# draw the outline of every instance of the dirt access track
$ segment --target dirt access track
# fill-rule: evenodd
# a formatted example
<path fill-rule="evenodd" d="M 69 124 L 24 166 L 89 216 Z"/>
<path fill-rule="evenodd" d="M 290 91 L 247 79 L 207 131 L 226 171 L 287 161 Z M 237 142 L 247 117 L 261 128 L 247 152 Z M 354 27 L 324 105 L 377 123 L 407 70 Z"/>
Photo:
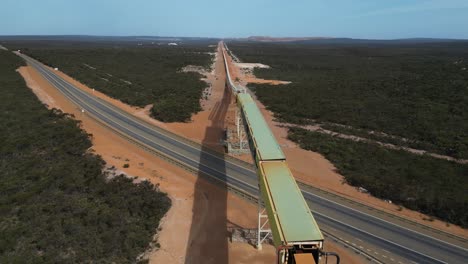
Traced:
<path fill-rule="evenodd" d="M 155 184 L 159 184 L 162 191 L 167 192 L 172 201 L 172 206 L 161 222 L 161 228 L 156 237 L 161 246 L 159 250 L 148 250 L 144 255 L 153 263 L 275 263 L 276 252 L 272 246 L 265 245 L 262 251 L 257 251 L 252 245 L 229 242 L 229 229 L 235 227 L 256 228 L 257 220 L 257 206 L 229 193 L 223 188 L 213 184 L 180 168 L 168 163 L 132 144 L 95 121 L 73 104 L 35 70 L 31 67 L 21 67 L 19 71 L 31 89 L 48 108 L 57 108 L 67 113 L 74 115 L 86 132 L 92 134 L 93 151 L 104 159 L 109 167 L 114 166 L 120 171 L 130 176 L 137 176 L 139 180 L 148 180 Z M 219 148 L 219 143 L 215 138 L 219 136 L 227 122 L 218 113 L 233 110 L 232 106 L 223 103 L 225 93 L 224 86 L 225 78 L 224 67 L 218 52 L 215 70 L 206 77 L 213 82 L 213 94 L 207 101 L 201 101 L 205 109 L 192 117 L 193 123 L 183 124 L 165 124 L 147 117 L 148 108 L 134 108 L 87 87 L 59 71 L 55 72 L 72 84 L 119 107 L 124 110 L 162 127 L 191 138 L 214 148 Z M 325 250 L 338 252 L 345 263 L 362 263 L 364 259 L 326 239 Z M 131 165 L 127 168 L 122 168 L 125 163 Z"/>

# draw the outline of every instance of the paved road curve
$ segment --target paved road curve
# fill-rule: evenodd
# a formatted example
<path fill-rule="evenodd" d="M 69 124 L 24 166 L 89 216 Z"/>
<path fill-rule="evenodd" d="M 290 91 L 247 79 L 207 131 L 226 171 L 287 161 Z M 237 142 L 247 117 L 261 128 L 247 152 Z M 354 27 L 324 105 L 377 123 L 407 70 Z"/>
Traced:
<path fill-rule="evenodd" d="M 232 187 L 243 191 L 253 196 L 257 196 L 257 176 L 250 166 L 242 162 L 224 158 L 222 154 L 215 152 L 203 155 L 208 158 L 204 159 L 203 164 L 199 164 L 202 149 L 200 145 L 187 141 L 164 130 L 149 124 L 115 107 L 110 104 L 75 87 L 61 78 L 52 70 L 24 55 L 20 55 L 44 77 L 68 98 L 87 113 L 115 131 L 154 152 L 158 152 L 178 162 L 195 171 L 200 168 L 203 173 Z M 411 230 L 396 225 L 353 209 L 303 190 L 304 196 L 312 210 L 317 221 L 322 228 L 333 231 L 335 235 L 343 235 L 374 246 L 383 252 L 388 252 L 397 257 L 394 261 L 376 256 L 384 263 L 408 263 L 412 261 L 418 263 L 468 263 L 468 249 L 450 244 Z"/>

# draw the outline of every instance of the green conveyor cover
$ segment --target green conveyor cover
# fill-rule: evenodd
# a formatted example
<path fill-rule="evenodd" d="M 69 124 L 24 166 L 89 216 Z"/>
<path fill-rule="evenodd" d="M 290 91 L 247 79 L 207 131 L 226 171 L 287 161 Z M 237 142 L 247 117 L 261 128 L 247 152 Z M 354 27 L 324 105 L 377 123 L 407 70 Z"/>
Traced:
<path fill-rule="evenodd" d="M 270 203 L 266 205 L 267 209 L 272 211 L 268 212 L 277 216 L 279 229 L 278 231 L 283 234 L 284 239 L 283 243 L 289 243 L 311 241 L 323 241 L 323 236 L 296 182 L 285 161 L 268 161 L 260 163 L 260 177 L 263 177 L 262 181 L 267 186 L 272 200 L 263 198 L 265 202 Z M 272 230 L 274 235 L 276 230 Z"/>
<path fill-rule="evenodd" d="M 256 146 L 255 145 L 260 160 L 284 160 L 285 157 L 281 149 L 264 118 L 257 106 L 250 95 L 242 93 L 237 95 L 238 100 L 241 105 L 244 112 L 244 115 L 249 127 L 251 136 L 255 142 Z"/>

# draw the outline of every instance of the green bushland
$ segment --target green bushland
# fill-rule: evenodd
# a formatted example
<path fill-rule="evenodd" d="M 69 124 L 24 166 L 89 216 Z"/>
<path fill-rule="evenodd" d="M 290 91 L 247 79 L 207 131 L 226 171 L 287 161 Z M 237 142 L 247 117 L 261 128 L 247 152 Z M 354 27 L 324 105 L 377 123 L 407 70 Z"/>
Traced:
<path fill-rule="evenodd" d="M 299 128 L 290 128 L 288 138 L 300 144 L 301 148 L 321 153 L 336 166 L 338 172 L 344 176 L 347 183 L 354 186 L 362 186 L 371 192 L 374 196 L 391 200 L 395 203 L 464 227 L 468 227 L 468 166 L 444 160 L 436 159 L 429 156 L 422 156 L 411 154 L 401 150 L 389 150 L 370 143 L 357 142 Z"/>
<path fill-rule="evenodd" d="M 380 131 L 419 142 L 421 148 L 458 158 L 468 159 L 468 42 L 403 44 L 396 45 L 384 44 L 348 44 L 334 45 L 286 43 L 242 43 L 232 42 L 227 45 L 242 61 L 265 63 L 272 69 L 254 69 L 255 75 L 262 78 L 292 81 L 291 84 L 274 86 L 263 84 L 251 85 L 259 99 L 283 121 L 298 123 L 307 123 L 311 120 L 341 124 L 372 131 Z"/>
<path fill-rule="evenodd" d="M 68 47 L 58 48 L 25 48 L 21 51 L 52 67 L 57 67 L 62 71 L 90 87 L 133 106 L 143 107 L 149 104 L 154 104 L 151 114 L 155 118 L 165 122 L 184 122 L 190 120 L 191 115 L 201 110 L 199 102 L 203 89 L 208 85 L 199 79 L 203 77 L 199 73 L 191 72 L 181 72 L 181 68 L 187 65 L 198 65 L 208 69 L 212 61 L 212 56 L 207 53 L 214 50 L 204 45 L 186 45 L 182 46 L 158 46 L 150 48 L 136 48 L 126 47 L 122 48 L 100 47 L 72 48 Z"/>
<path fill-rule="evenodd" d="M 121 175 L 111 179 L 103 172 L 104 162 L 100 157 L 87 151 L 91 146 L 89 135 L 80 129 L 80 123 L 56 109 L 48 110 L 26 86 L 24 81 L 15 69 L 25 63 L 20 58 L 7 51 L 0 51 L 0 147 L 0 263 L 135 263 L 137 256 L 145 250 L 152 240 L 161 219 L 170 207 L 170 199 L 148 182 L 133 185 L 132 180 Z"/>

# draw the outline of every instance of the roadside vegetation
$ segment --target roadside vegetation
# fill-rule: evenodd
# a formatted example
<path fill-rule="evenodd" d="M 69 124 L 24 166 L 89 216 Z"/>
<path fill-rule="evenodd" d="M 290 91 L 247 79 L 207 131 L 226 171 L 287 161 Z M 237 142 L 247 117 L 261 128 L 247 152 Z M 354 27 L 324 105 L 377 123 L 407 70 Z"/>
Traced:
<path fill-rule="evenodd" d="M 138 255 L 145 251 L 152 241 L 160 220 L 170 207 L 171 203 L 169 198 L 147 181 L 137 184 L 122 175 L 111 178 L 104 171 L 104 161 L 98 156 L 88 151 L 91 146 L 89 135 L 80 129 L 80 124 L 69 116 L 56 109 L 48 110 L 35 96 L 15 69 L 24 64 L 20 58 L 7 51 L 0 51 L 0 113 L 0 263 L 136 263 Z"/>
<path fill-rule="evenodd" d="M 254 89 L 258 98 L 282 120 L 291 123 L 307 124 L 316 121 L 323 123 L 336 123 L 348 126 L 348 133 L 357 134 L 359 130 L 378 131 L 408 139 L 405 144 L 414 147 L 458 158 L 468 159 L 468 42 L 453 42 L 455 43 L 407 44 L 394 45 L 386 44 L 339 45 L 230 43 L 229 47 L 242 61 L 268 64 L 272 69 L 254 69 L 255 76 L 262 78 L 291 81 L 291 84 L 274 86 L 263 84 L 248 85 Z"/>
<path fill-rule="evenodd" d="M 186 122 L 190 120 L 191 115 L 201 110 L 200 103 L 201 94 L 207 84 L 199 79 L 203 77 L 200 73 L 192 72 L 180 72 L 183 67 L 189 65 L 197 65 L 209 70 L 213 56 L 208 53 L 213 52 L 215 48 L 210 48 L 206 45 L 194 44 L 188 44 L 181 46 L 154 45 L 146 48 L 124 47 L 86 47 L 82 48 L 62 47 L 53 47 L 23 48 L 22 52 L 27 54 L 50 66 L 55 67 L 88 86 L 130 105 L 142 107 L 153 103 L 153 107 L 150 112 L 153 117 L 164 122 Z"/>
<path fill-rule="evenodd" d="M 357 142 L 299 128 L 291 128 L 288 137 L 299 144 L 302 148 L 321 153 L 336 166 L 338 172 L 344 176 L 348 184 L 365 188 L 374 196 L 385 199 L 389 199 L 393 202 L 455 224 L 468 228 L 468 222 L 468 166 L 448 161 L 437 159 L 431 157 L 414 155 L 401 150 L 389 150 L 370 143 Z"/>

